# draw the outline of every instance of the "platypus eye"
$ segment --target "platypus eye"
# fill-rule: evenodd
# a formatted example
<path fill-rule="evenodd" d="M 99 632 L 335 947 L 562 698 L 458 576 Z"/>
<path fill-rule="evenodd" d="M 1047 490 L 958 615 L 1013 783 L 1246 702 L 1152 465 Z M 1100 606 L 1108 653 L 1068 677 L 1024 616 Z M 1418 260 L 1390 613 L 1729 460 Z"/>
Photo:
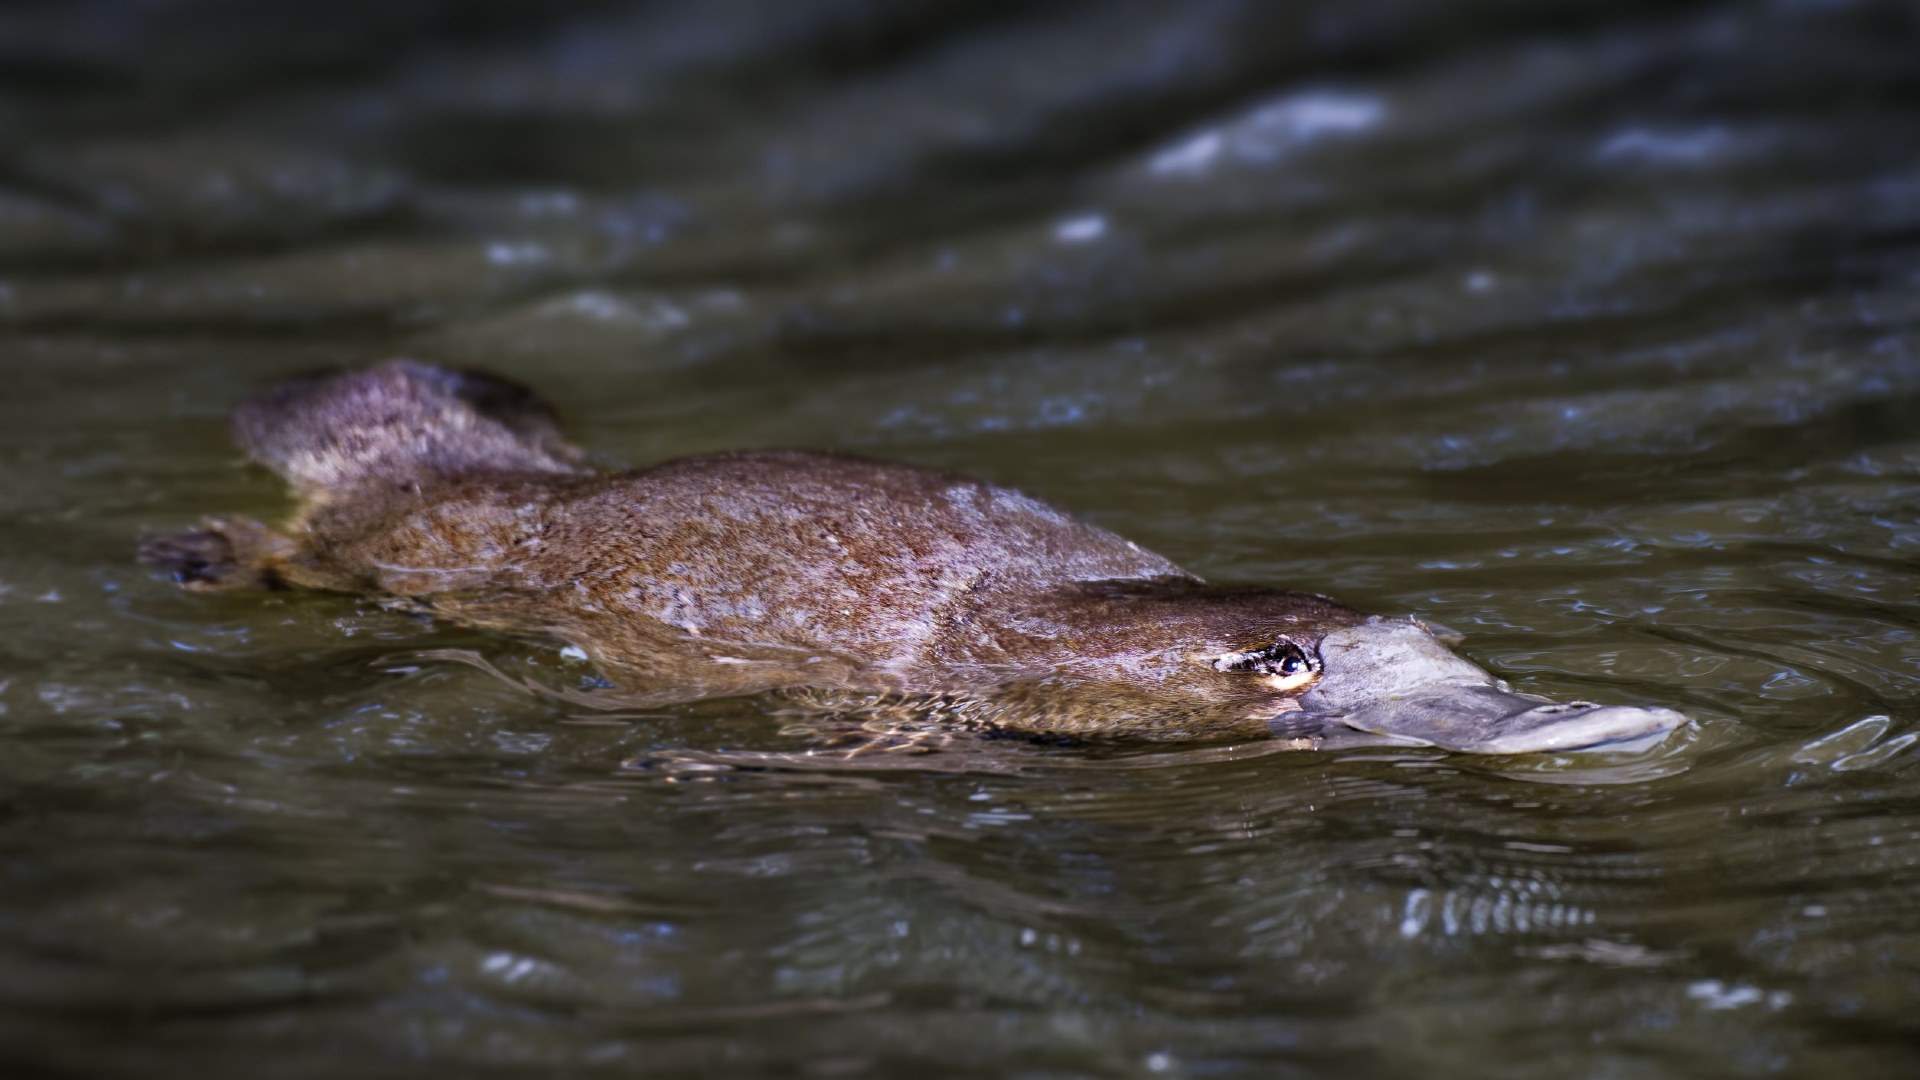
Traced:
<path fill-rule="evenodd" d="M 1211 663 L 1215 670 L 1226 672 L 1247 672 L 1267 676 L 1284 690 L 1302 684 L 1317 671 L 1317 666 L 1311 657 L 1298 645 L 1288 640 L 1281 640 L 1272 645 L 1258 649 L 1228 653 L 1215 658 Z"/>

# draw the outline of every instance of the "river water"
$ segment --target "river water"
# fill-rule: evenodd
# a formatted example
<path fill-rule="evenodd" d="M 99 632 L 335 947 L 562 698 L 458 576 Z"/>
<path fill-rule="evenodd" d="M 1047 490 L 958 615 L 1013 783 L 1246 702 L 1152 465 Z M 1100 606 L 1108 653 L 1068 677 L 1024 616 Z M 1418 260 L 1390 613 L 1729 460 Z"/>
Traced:
<path fill-rule="evenodd" d="M 0 25 L 0 1055 L 21 1075 L 515 1075 L 1522 1076 L 1911 1075 L 1920 1035 L 1920 16 L 1905 3 L 1076 3 L 242 4 L 11 3 Z M 1219 580 L 1295 585 L 1459 630 L 1465 653 L 1530 691 L 1680 707 L 1697 724 L 1653 751 L 1580 757 L 1467 758 L 1420 750 L 1280 754 L 1263 745 L 1093 748 L 992 741 L 919 754 L 826 752 L 768 701 L 607 715 L 528 689 L 591 686 L 593 673 L 552 646 L 437 626 L 348 597 L 182 594 L 132 563 L 136 537 L 211 513 L 279 514 L 284 495 L 229 448 L 222 417 L 247 391 L 284 373 L 396 355 L 492 367 L 542 388 L 597 455 L 626 463 L 751 445 L 828 447 L 963 470 L 1032 491 Z"/>

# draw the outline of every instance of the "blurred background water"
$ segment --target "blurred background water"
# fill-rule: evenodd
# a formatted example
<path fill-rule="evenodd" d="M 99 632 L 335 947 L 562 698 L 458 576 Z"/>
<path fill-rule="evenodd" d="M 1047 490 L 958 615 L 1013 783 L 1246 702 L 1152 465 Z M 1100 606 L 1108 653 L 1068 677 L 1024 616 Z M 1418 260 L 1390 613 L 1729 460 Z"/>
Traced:
<path fill-rule="evenodd" d="M 1907 1075 L 1920 1061 L 1920 14 L 1906 2 L 1081 2 L 247 3 L 14 1 L 0 17 L 0 1053 L 16 1075 L 567 1074 L 1173 1076 Z M 135 536 L 220 511 L 273 516 L 284 497 L 229 449 L 222 417 L 246 391 L 285 372 L 400 354 L 501 369 L 550 393 L 594 452 L 627 463 L 744 445 L 833 447 L 973 472 L 1056 501 L 1216 579 L 1303 586 L 1463 631 L 1465 652 L 1528 690 L 1679 706 L 1698 726 L 1637 757 L 1474 759 L 1417 751 L 1287 755 L 1259 746 L 1104 750 L 995 743 L 921 755 L 822 756 L 765 701 L 607 717 L 527 692 L 591 678 L 553 647 L 432 626 L 348 597 L 182 595 L 132 564 Z"/>

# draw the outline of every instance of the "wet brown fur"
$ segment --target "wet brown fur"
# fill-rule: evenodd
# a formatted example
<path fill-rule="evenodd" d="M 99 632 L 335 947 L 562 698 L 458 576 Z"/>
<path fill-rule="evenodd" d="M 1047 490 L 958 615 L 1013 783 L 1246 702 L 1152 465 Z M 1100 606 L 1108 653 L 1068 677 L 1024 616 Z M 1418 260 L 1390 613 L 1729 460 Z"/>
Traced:
<path fill-rule="evenodd" d="M 283 528 L 219 519 L 192 533 L 148 541 L 141 554 L 191 589 L 276 585 L 404 597 L 455 623 L 555 636 L 587 650 L 625 694 L 669 701 L 782 690 L 822 708 L 876 708 L 929 699 L 968 726 L 1038 732 L 1176 737 L 1267 735 L 1288 702 L 1245 675 L 1212 670 L 1206 658 L 1288 637 L 1310 648 L 1326 633 L 1361 616 L 1324 598 L 1299 593 L 1211 588 L 1159 555 L 1014 491 L 946 472 L 835 455 L 755 451 L 686 458 L 631 472 L 596 471 L 560 435 L 551 411 L 523 388 L 493 376 L 397 360 L 366 371 L 297 379 L 243 405 L 234 416 L 236 437 L 252 458 L 285 476 L 301 503 Z"/>

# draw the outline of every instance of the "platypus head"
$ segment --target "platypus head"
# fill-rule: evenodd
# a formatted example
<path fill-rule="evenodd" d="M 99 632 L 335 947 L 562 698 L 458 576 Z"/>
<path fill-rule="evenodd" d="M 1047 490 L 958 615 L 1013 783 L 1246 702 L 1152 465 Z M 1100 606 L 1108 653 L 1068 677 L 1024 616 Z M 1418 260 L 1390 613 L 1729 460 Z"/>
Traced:
<path fill-rule="evenodd" d="M 1683 714 L 1663 707 L 1556 701 L 1512 691 L 1504 681 L 1459 656 L 1418 621 L 1361 615 L 1321 596 L 1263 590 L 1222 590 L 1189 583 L 1082 591 L 1069 621 L 1101 628 L 1075 637 L 1083 659 L 1073 665 L 1073 676 L 1104 687 L 1097 692 L 1141 735 L 1266 732 L 1323 746 L 1384 745 L 1432 746 L 1459 752 L 1505 754 L 1613 748 L 1649 743 L 1687 723 Z M 1163 720 L 1140 706 L 1148 698 L 1164 704 Z"/>

